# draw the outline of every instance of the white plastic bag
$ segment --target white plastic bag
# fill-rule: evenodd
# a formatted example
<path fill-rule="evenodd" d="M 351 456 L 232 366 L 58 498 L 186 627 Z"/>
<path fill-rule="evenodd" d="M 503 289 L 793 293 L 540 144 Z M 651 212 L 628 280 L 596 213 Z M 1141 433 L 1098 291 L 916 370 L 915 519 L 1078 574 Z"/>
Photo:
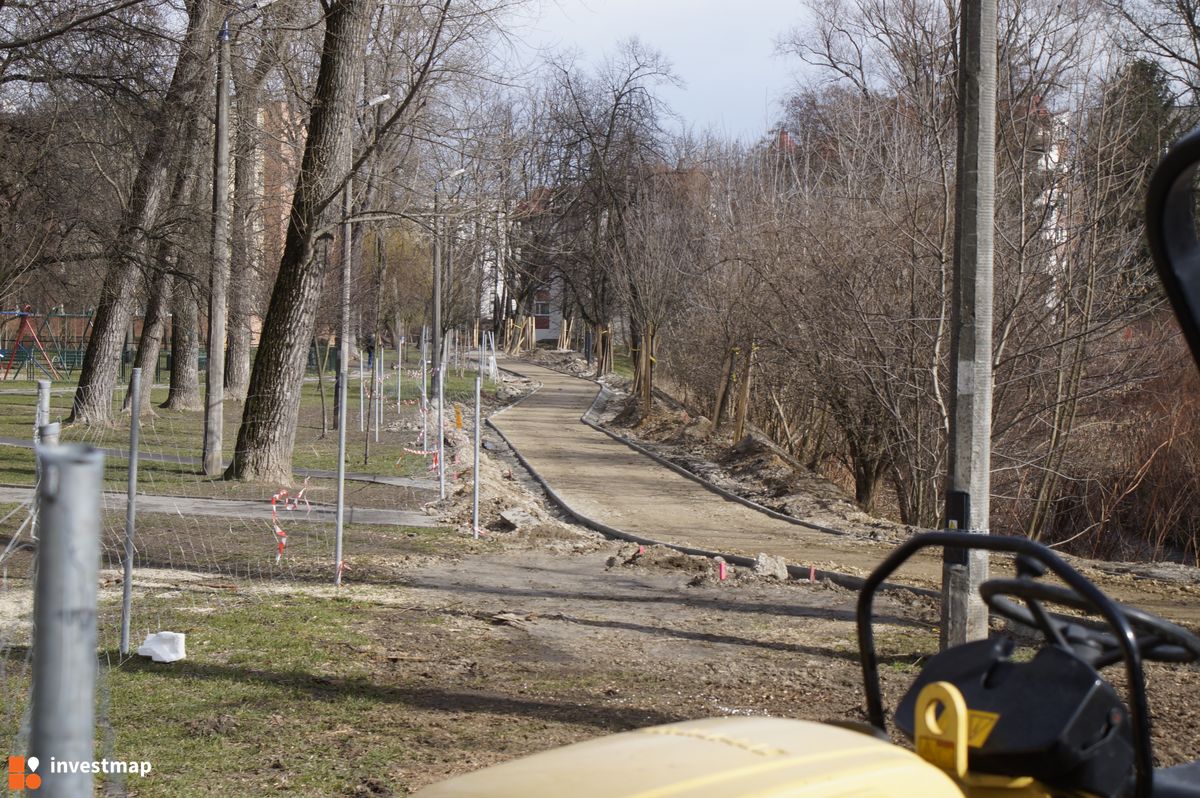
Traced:
<path fill-rule="evenodd" d="M 186 655 L 185 640 L 185 634 L 173 632 L 161 632 L 148 635 L 142 645 L 137 648 L 137 655 L 151 657 L 153 661 L 167 663 L 183 659 Z"/>

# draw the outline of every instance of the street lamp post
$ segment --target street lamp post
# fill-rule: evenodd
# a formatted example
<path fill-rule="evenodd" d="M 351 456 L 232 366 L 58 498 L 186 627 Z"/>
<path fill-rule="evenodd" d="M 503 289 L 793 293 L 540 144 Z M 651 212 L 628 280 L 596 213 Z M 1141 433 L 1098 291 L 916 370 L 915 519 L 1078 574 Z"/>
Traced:
<path fill-rule="evenodd" d="M 245 7 L 235 10 L 224 17 L 219 36 L 216 89 L 216 111 L 213 174 L 213 220 L 211 253 L 212 259 L 207 334 L 206 389 L 202 462 L 205 475 L 214 477 L 223 470 L 223 401 L 225 361 L 227 297 L 230 272 L 229 126 L 230 96 L 229 76 L 230 66 L 230 23 L 234 16 L 267 7 L 277 0 L 258 0 Z"/>
<path fill-rule="evenodd" d="M 436 179 L 434 183 L 432 228 L 433 248 L 433 344 L 432 348 L 434 392 L 438 399 L 437 418 L 437 452 L 439 491 L 439 499 L 445 499 L 444 409 L 444 374 L 442 352 L 442 312 L 441 281 L 442 277 L 441 258 L 441 244 L 438 225 L 438 199 L 441 183 L 465 173 L 465 168 L 459 168 L 444 177 Z"/>

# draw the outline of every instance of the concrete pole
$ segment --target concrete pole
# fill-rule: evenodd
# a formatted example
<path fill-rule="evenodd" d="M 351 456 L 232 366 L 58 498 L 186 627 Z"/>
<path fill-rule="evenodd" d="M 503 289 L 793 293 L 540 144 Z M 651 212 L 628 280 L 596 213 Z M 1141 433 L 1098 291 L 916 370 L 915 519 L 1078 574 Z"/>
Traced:
<path fill-rule="evenodd" d="M 219 37 L 216 95 L 216 129 L 214 149 L 213 188 L 212 268 L 210 277 L 203 454 L 203 467 L 205 475 L 216 476 L 222 472 L 223 404 L 226 332 L 226 311 L 230 264 L 229 139 L 229 92 L 228 79 L 230 55 L 229 18 L 225 19 Z"/>
<path fill-rule="evenodd" d="M 54 446 L 42 444 L 36 452 L 44 475 L 37 492 L 41 525 L 35 576 L 30 753 L 46 766 L 38 769 L 43 781 L 37 795 L 65 798 L 93 795 L 91 773 L 53 773 L 49 762 L 93 762 L 94 716 L 94 692 L 97 673 L 97 601 L 104 458 L 102 451 L 81 445 Z"/>
<path fill-rule="evenodd" d="M 995 176 L 996 46 L 997 0 L 964 0 L 960 27 L 958 152 L 950 388 L 952 404 L 947 487 L 947 520 L 982 535 L 989 532 L 991 407 L 992 401 L 992 292 Z M 988 577 L 987 553 L 947 551 L 943 567 L 941 643 L 945 647 L 987 637 L 987 612 L 977 588 Z"/>
<path fill-rule="evenodd" d="M 344 190 L 342 234 L 343 239 L 341 315 L 339 336 L 338 413 L 338 449 L 335 524 L 335 585 L 340 587 L 342 578 L 345 484 L 346 441 L 346 419 L 350 318 L 350 291 L 352 246 L 352 233 L 350 220 L 352 213 L 352 176 L 349 176 Z"/>
<path fill-rule="evenodd" d="M 141 368 L 134 368 L 131 389 L 131 422 L 128 467 L 127 510 L 125 532 L 123 566 L 123 583 L 120 652 L 121 656 L 128 656 L 130 649 L 130 639 L 132 588 L 137 489 L 140 421 L 140 415 L 137 410 L 140 406 L 140 386 Z"/>

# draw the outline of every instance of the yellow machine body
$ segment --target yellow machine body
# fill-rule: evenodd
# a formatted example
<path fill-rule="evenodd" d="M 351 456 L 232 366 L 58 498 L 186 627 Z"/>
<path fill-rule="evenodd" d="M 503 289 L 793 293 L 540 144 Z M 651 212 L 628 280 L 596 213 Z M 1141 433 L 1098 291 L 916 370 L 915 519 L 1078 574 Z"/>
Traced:
<path fill-rule="evenodd" d="M 759 717 L 728 717 L 663 725 L 591 740 L 488 768 L 431 786 L 417 793 L 418 798 L 695 798 L 963 798 L 965 793 L 950 775 L 907 750 L 854 730 L 811 722 Z"/>

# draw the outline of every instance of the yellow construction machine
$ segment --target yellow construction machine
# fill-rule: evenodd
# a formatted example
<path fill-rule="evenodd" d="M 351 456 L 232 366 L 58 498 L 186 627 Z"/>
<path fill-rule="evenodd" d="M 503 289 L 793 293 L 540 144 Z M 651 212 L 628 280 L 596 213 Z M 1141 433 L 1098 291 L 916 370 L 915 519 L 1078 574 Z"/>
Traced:
<path fill-rule="evenodd" d="M 1200 762 L 1155 770 L 1142 662 L 1147 659 L 1186 663 L 1200 658 L 1200 638 L 1183 628 L 1138 609 L 1117 604 L 1048 548 L 1025 539 L 938 531 L 913 538 L 890 555 L 864 583 L 858 598 L 857 619 L 868 723 L 824 723 L 764 717 L 725 717 L 663 725 L 596 739 L 527 757 L 443 782 L 417 793 L 419 798 L 862 798 L 1047 798 L 1057 796 L 1108 798 L 1200 798 Z M 1032 657 L 1005 635 L 949 648 L 930 658 L 894 711 L 895 724 L 916 751 L 889 741 L 872 626 L 872 608 L 877 591 L 904 561 L 927 546 L 955 550 L 980 549 L 1014 555 L 1016 575 L 984 582 L 980 592 L 993 612 L 1042 636 Z M 1122 665 L 1128 687 L 1124 699 L 1101 673 L 1106 667 Z M 1100 620 L 1050 613 L 1047 604 L 1092 614 Z"/>

